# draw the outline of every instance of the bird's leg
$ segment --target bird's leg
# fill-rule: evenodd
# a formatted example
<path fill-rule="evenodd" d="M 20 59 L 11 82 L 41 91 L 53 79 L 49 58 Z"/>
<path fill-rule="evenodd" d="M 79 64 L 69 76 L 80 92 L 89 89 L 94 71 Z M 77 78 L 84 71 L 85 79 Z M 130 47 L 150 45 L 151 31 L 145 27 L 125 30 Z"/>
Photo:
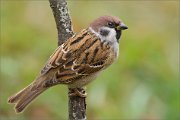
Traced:
<path fill-rule="evenodd" d="M 84 88 L 73 88 L 75 89 L 69 88 L 69 96 L 72 97 L 73 96 L 86 97 L 87 93 L 86 93 Z"/>

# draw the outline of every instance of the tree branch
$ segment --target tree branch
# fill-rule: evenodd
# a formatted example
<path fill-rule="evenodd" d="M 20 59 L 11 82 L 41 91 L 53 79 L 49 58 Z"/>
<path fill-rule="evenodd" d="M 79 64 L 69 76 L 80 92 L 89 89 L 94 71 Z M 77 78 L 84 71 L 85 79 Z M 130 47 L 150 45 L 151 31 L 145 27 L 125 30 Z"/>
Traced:
<path fill-rule="evenodd" d="M 52 8 L 53 14 L 55 19 L 56 25 L 58 32 L 58 45 L 60 45 L 66 40 L 72 36 L 73 34 L 71 23 L 71 20 L 69 14 L 66 0 L 49 0 L 51 8 Z"/>
<path fill-rule="evenodd" d="M 69 96 L 69 120 L 86 120 L 86 103 L 85 99 L 86 101 L 85 97 L 73 96 Z M 77 89 L 80 91 L 78 92 L 85 93 L 85 90 L 82 88 Z M 69 94 L 71 94 L 75 91 L 74 90 L 69 88 Z"/>
<path fill-rule="evenodd" d="M 69 38 L 73 35 L 73 33 L 72 29 L 70 16 L 69 14 L 66 0 L 49 0 L 51 9 L 52 9 L 56 24 L 56 25 L 58 32 L 58 45 L 60 45 Z M 69 100 L 69 111 L 69 120 L 86 120 L 86 104 L 85 97 L 73 96 L 69 96 L 68 94 Z M 71 94 L 74 90 L 73 89 L 69 89 L 69 92 L 67 93 Z M 85 93 L 85 90 L 82 88 L 80 89 L 82 93 Z"/>

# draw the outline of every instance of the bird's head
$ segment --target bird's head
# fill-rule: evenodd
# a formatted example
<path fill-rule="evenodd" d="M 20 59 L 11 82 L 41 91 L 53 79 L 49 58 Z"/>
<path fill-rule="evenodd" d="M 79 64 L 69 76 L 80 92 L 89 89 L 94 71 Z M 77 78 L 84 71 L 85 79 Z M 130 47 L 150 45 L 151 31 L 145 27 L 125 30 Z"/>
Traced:
<path fill-rule="evenodd" d="M 110 39 L 114 37 L 115 37 L 118 42 L 121 36 L 121 31 L 129 28 L 117 17 L 113 16 L 103 16 L 101 17 L 100 17 L 95 20 L 90 24 L 90 28 L 97 33 L 104 39 Z"/>

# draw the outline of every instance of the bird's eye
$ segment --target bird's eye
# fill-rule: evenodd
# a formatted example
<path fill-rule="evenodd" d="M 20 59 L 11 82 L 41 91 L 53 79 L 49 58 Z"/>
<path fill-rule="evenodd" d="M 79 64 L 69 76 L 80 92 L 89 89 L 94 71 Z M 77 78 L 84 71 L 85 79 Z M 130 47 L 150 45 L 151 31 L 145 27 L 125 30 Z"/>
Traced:
<path fill-rule="evenodd" d="M 111 22 L 109 22 L 108 25 L 110 28 L 114 28 L 114 24 Z"/>

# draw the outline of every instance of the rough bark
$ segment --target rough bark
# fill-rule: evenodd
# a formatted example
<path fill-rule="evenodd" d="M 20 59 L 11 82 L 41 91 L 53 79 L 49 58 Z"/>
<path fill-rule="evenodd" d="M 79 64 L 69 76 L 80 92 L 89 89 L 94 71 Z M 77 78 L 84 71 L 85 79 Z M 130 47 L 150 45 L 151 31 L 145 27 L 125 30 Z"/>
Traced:
<path fill-rule="evenodd" d="M 56 25 L 58 32 L 58 45 L 60 45 L 66 40 L 72 36 L 73 34 L 71 23 L 71 19 L 69 14 L 66 0 L 49 0 L 51 8 L 52 8 L 53 14 L 55 19 Z"/>
<path fill-rule="evenodd" d="M 71 19 L 69 14 L 66 0 L 49 0 L 51 9 L 52 9 L 55 20 L 58 33 L 58 45 L 60 45 L 69 38 L 73 35 L 73 33 L 71 23 Z M 73 96 L 69 96 L 68 94 L 69 101 L 69 120 L 85 120 L 86 118 L 86 104 L 85 97 Z M 67 93 L 70 94 L 75 90 L 71 89 L 67 89 L 70 91 Z M 83 89 L 80 90 L 82 91 L 80 92 L 85 93 L 85 90 Z"/>
<path fill-rule="evenodd" d="M 69 120 L 86 120 L 86 103 L 85 99 L 86 101 L 85 97 L 73 96 L 69 96 Z M 79 92 L 84 93 L 85 93 L 85 90 L 83 88 L 79 88 Z M 73 93 L 74 91 L 73 89 L 69 89 L 69 94 Z"/>

